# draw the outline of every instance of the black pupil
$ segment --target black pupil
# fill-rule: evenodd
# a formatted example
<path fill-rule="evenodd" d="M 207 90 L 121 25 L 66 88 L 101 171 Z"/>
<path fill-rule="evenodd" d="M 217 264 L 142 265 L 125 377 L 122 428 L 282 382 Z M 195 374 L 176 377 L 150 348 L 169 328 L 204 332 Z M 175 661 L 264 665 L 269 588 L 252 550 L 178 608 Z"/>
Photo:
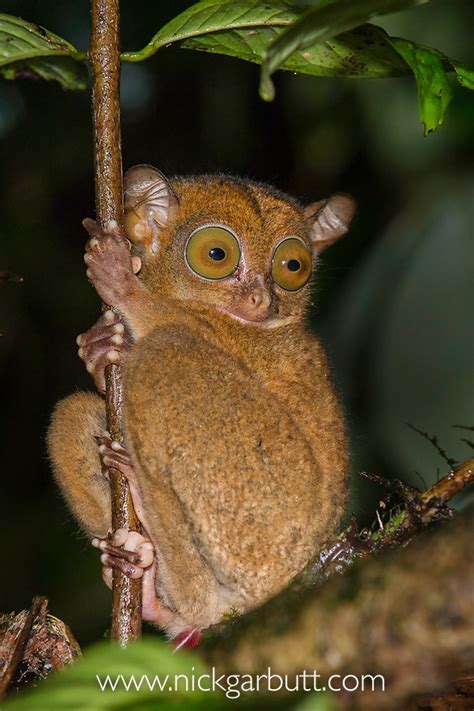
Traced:
<path fill-rule="evenodd" d="M 221 248 L 216 247 L 211 249 L 210 249 L 208 254 L 211 258 L 212 259 L 216 261 L 221 261 L 225 258 L 226 254 L 224 250 Z"/>
<path fill-rule="evenodd" d="M 301 265 L 299 261 L 295 259 L 290 259 L 287 264 L 288 268 L 291 272 L 295 272 L 299 270 Z"/>

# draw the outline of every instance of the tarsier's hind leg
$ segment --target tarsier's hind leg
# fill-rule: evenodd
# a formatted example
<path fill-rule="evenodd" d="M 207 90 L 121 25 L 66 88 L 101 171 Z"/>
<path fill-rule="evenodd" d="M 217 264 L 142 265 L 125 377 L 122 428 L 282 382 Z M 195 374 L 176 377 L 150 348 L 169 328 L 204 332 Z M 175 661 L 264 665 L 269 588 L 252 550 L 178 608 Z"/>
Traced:
<path fill-rule="evenodd" d="M 85 393 L 77 393 L 59 402 L 54 411 L 48 434 L 48 447 L 55 476 L 72 510 L 82 526 L 91 537 L 95 536 L 102 537 L 106 535 L 111 525 L 111 509 L 109 483 L 102 472 L 98 439 L 103 435 L 105 428 L 105 407 L 103 399 L 96 395 Z"/>
<path fill-rule="evenodd" d="M 110 443 L 104 432 L 106 426 L 104 400 L 93 394 L 79 393 L 60 402 L 54 411 L 48 435 L 48 445 L 55 476 L 71 508 L 84 529 L 93 539 L 93 544 L 102 552 L 103 578 L 110 587 L 112 580 L 112 568 L 116 567 L 131 577 L 143 577 L 143 609 L 144 619 L 163 625 L 171 621 L 174 615 L 157 600 L 155 586 L 156 568 L 152 545 L 140 534 L 121 529 L 110 535 L 111 517 L 110 486 L 104 472 L 104 467 L 114 466 L 126 475 L 130 466 L 124 467 L 120 460 L 122 449 L 116 453 L 103 442 Z M 107 455 L 114 458 L 109 462 Z"/>
<path fill-rule="evenodd" d="M 112 587 L 113 569 L 117 569 L 130 578 L 142 578 L 142 613 L 143 619 L 167 629 L 174 626 L 175 614 L 163 604 L 156 594 L 156 586 L 157 564 L 153 544 L 148 540 L 146 531 L 147 521 L 145 516 L 138 483 L 133 465 L 126 449 L 119 442 L 113 441 L 107 433 L 102 437 L 99 452 L 104 466 L 115 468 L 127 478 L 134 503 L 134 507 L 144 529 L 142 534 L 124 529 L 119 529 L 106 538 L 94 538 L 91 543 L 101 551 L 102 576 L 108 586 Z M 196 633 L 191 640 L 183 639 L 183 644 L 189 646 L 196 642 Z"/>

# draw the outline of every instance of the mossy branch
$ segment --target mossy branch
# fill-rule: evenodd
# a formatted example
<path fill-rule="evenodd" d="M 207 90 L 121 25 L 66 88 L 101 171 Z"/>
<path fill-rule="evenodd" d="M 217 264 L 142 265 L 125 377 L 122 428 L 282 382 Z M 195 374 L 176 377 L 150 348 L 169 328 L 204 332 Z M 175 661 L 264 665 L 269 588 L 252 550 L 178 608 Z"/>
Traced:
<path fill-rule="evenodd" d="M 214 665 L 218 673 L 255 675 L 271 668 L 273 673 L 287 675 L 290 685 L 296 674 L 316 670 L 320 676 L 319 688 L 332 675 L 383 675 L 386 689 L 363 694 L 363 709 L 399 709 L 402 701 L 413 695 L 442 688 L 460 672 L 473 666 L 474 659 L 472 601 L 472 581 L 474 574 L 474 557 L 472 549 L 473 512 L 459 515 L 440 530 L 424 534 L 404 550 L 391 550 L 382 556 L 359 562 L 342 576 L 335 576 L 323 587 L 315 592 L 314 588 L 296 591 L 292 587 L 256 611 L 221 628 L 221 636 L 205 640 L 200 650 L 207 663 Z M 351 693 L 352 704 L 362 703 L 362 699 Z"/>
<path fill-rule="evenodd" d="M 474 482 L 474 458 L 471 458 L 447 473 L 433 486 L 422 492 L 397 480 L 389 481 L 377 475 L 362 472 L 361 475 L 381 485 L 402 498 L 403 504 L 390 511 L 387 519 L 384 523 L 380 517 L 371 528 L 359 530 L 355 520 L 334 540 L 327 543 L 315 559 L 311 561 L 296 579 L 294 584 L 304 586 L 319 586 L 335 573 L 343 573 L 356 559 L 369 557 L 385 548 L 405 544 L 428 525 L 452 517 L 453 511 L 447 505 L 452 498 Z"/>

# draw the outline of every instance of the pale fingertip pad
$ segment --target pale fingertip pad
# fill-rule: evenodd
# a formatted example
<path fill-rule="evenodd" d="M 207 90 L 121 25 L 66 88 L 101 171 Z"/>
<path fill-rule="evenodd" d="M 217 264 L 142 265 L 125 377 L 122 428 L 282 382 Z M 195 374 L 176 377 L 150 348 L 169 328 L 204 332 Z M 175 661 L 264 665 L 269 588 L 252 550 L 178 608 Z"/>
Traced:
<path fill-rule="evenodd" d="M 121 323 L 116 323 L 113 327 L 113 331 L 118 334 L 123 334 L 125 330 L 124 325 Z"/>
<path fill-rule="evenodd" d="M 133 256 L 132 259 L 132 270 L 134 274 L 138 274 L 140 271 L 142 267 L 142 262 L 141 258 L 137 256 Z"/>
<path fill-rule="evenodd" d="M 79 334 L 76 339 L 76 343 L 79 347 L 81 345 L 82 339 L 82 334 Z"/>
<path fill-rule="evenodd" d="M 110 232 L 108 233 L 115 232 L 119 229 L 119 225 L 117 221 L 115 220 L 109 220 L 106 225 L 105 227 L 105 231 Z"/>
<path fill-rule="evenodd" d="M 117 351 L 113 350 L 107 352 L 106 356 L 107 360 L 111 363 L 115 363 L 119 361 L 120 359 L 120 355 Z"/>
<path fill-rule="evenodd" d="M 129 533 L 128 529 L 124 528 L 118 528 L 112 535 L 110 541 L 116 546 L 120 546 L 124 544 L 128 537 Z"/>
<path fill-rule="evenodd" d="M 122 445 L 117 441 L 115 440 L 113 440 L 111 444 L 111 448 L 115 451 L 123 451 L 124 449 Z"/>
<path fill-rule="evenodd" d="M 154 552 L 153 548 L 146 547 L 145 544 L 141 544 L 136 550 L 139 557 L 138 565 L 142 568 L 147 568 L 153 563 L 154 559 Z"/>
<path fill-rule="evenodd" d="M 115 321 L 116 317 L 115 313 L 110 309 L 108 309 L 103 313 L 103 317 L 106 324 L 110 325 Z"/>
<path fill-rule="evenodd" d="M 119 346 L 123 344 L 123 339 L 121 335 L 117 334 L 115 334 L 110 338 L 110 342 L 114 344 Z"/>

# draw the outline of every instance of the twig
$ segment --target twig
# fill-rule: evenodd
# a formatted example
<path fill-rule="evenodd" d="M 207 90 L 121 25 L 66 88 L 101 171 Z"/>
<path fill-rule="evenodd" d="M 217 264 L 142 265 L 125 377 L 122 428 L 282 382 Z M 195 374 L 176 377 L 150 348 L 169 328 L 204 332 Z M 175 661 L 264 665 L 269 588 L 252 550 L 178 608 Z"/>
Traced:
<path fill-rule="evenodd" d="M 457 424 L 456 424 L 452 427 L 458 429 L 466 430 L 470 432 L 474 432 L 474 426 L 469 426 Z M 461 438 L 460 441 L 464 442 L 469 447 L 474 450 L 474 441 L 470 440 L 466 438 Z"/>
<path fill-rule="evenodd" d="M 381 530 L 378 523 L 369 529 L 358 531 L 354 521 L 341 533 L 336 541 L 330 542 L 296 579 L 297 583 L 305 587 L 309 585 L 320 585 L 335 573 L 342 573 L 357 559 L 370 556 L 384 548 L 408 543 L 416 533 L 435 521 L 445 519 L 451 516 L 452 510 L 447 507 L 447 503 L 457 494 L 474 482 L 474 457 L 443 476 L 437 483 L 423 493 L 397 480 L 389 481 L 377 475 L 362 472 L 363 476 L 382 485 L 390 491 L 400 494 L 404 502 L 403 506 L 391 511 L 388 519 Z"/>
<path fill-rule="evenodd" d="M 474 457 L 459 465 L 454 471 L 449 472 L 438 482 L 432 487 L 420 495 L 421 501 L 426 505 L 425 519 L 430 518 L 432 509 L 447 504 L 447 502 L 469 485 L 474 482 Z"/>
<path fill-rule="evenodd" d="M 412 430 L 420 435 L 429 441 L 433 445 L 440 455 L 448 465 L 453 469 L 457 464 L 456 460 L 448 456 L 447 452 L 439 445 L 438 438 L 436 435 L 432 435 L 419 429 L 413 425 L 409 423 L 407 423 Z"/>
<path fill-rule="evenodd" d="M 4 659 L 0 669 L 0 698 L 4 696 L 10 683 L 13 678 L 18 667 L 22 660 L 25 646 L 36 618 L 41 612 L 45 613 L 47 608 L 48 602 L 45 597 L 38 596 L 33 598 L 30 609 L 22 623 L 18 633 L 11 647 L 8 657 Z"/>
<path fill-rule="evenodd" d="M 121 148 L 119 91 L 120 75 L 119 0 L 92 0 L 92 24 L 91 43 L 89 55 L 92 73 L 92 100 L 95 148 L 95 171 L 96 205 L 98 219 L 102 226 L 114 219 L 121 226 L 123 221 L 122 165 Z M 141 635 L 141 580 L 132 580 L 119 571 L 114 571 L 112 619 L 112 638 L 123 646 Z M 111 469 L 110 474 L 112 505 L 112 525 L 114 529 L 121 528 L 140 531 L 140 525 L 134 509 L 127 481 L 117 470 Z M 113 438 L 122 441 L 122 390 L 119 366 L 109 365 L 106 371 L 106 395 L 107 427 Z"/>

